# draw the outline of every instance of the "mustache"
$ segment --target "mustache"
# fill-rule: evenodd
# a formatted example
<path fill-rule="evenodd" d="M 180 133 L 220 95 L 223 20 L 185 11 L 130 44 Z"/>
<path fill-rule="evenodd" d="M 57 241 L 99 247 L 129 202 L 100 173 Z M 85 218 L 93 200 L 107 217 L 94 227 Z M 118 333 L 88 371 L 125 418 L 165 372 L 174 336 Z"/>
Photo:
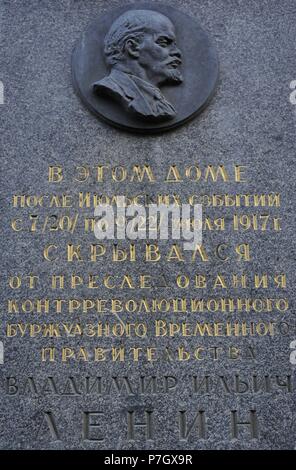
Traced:
<path fill-rule="evenodd" d="M 176 57 L 172 59 L 167 62 L 166 65 L 171 66 L 173 67 L 171 68 L 177 68 L 181 66 L 182 65 L 182 61 L 181 58 L 177 57 Z"/>

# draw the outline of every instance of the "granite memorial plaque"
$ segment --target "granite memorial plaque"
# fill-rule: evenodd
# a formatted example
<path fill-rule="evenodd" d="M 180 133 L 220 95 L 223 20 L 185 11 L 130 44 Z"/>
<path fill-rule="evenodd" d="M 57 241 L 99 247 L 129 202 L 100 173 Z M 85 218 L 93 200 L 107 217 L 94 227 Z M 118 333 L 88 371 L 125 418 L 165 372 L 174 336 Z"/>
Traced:
<path fill-rule="evenodd" d="M 237 449 L 283 450 L 296 448 L 295 393 L 296 341 L 295 292 L 295 145 L 296 79 L 295 60 L 296 12 L 294 0 L 228 0 L 148 2 L 89 0 L 18 0 L 1 2 L 1 39 L 0 74 L 2 242 L 0 360 L 0 449 L 188 450 Z"/>

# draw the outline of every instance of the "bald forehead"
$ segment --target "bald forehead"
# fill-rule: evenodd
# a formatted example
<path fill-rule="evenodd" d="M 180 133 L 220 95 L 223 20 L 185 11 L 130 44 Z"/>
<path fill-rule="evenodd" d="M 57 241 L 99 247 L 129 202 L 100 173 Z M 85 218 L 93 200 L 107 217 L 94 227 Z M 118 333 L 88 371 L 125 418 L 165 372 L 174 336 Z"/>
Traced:
<path fill-rule="evenodd" d="M 125 40 L 137 35 L 145 34 L 151 34 L 156 41 L 161 36 L 168 38 L 172 41 L 175 41 L 175 34 L 174 27 L 169 18 L 162 14 L 151 10 L 131 10 L 126 12 L 114 21 L 110 29 L 105 38 L 104 44 L 106 57 L 110 57 L 118 62 L 119 56 L 123 51 L 122 48 Z"/>
<path fill-rule="evenodd" d="M 113 24 L 110 29 L 109 34 L 115 34 L 119 31 L 131 32 L 134 30 L 139 30 L 139 29 L 152 31 L 157 32 L 160 28 L 172 31 L 174 31 L 174 27 L 172 23 L 169 18 L 162 14 L 151 10 L 132 10 L 125 13 L 118 18 Z"/>
<path fill-rule="evenodd" d="M 159 13 L 150 11 L 144 12 L 147 14 L 145 23 L 143 25 L 143 30 L 148 34 L 152 36 L 156 42 L 159 38 L 163 37 L 171 41 L 175 41 L 176 38 L 174 25 L 172 23 L 167 17 Z"/>
<path fill-rule="evenodd" d="M 172 23 L 169 18 L 157 12 L 150 11 L 146 11 L 147 16 L 145 15 L 146 16 L 145 20 L 145 25 L 148 27 L 155 28 L 164 27 L 174 29 L 174 27 Z"/>
<path fill-rule="evenodd" d="M 170 36 L 174 36 L 175 34 L 175 30 L 174 26 L 170 20 L 166 17 L 162 15 L 157 16 L 159 17 L 152 17 L 150 20 L 150 24 L 148 25 L 147 26 L 149 30 L 153 33 L 157 34 L 161 33 L 162 34 L 164 33 Z"/>

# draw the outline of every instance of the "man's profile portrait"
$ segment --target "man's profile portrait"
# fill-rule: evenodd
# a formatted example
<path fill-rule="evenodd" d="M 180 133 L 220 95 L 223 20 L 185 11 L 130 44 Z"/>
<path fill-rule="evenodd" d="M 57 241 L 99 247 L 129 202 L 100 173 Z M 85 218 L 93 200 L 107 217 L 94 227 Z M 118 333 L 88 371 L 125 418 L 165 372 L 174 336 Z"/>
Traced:
<path fill-rule="evenodd" d="M 176 111 L 172 104 L 164 97 L 159 88 L 162 84 L 179 84 L 184 80 L 180 70 L 181 62 L 181 53 L 176 44 L 176 35 L 174 25 L 166 16 L 157 12 L 148 10 L 129 10 L 115 20 L 105 38 L 104 43 L 104 53 L 106 62 L 110 70 L 110 74 L 92 85 L 95 93 L 109 96 L 122 104 L 126 110 L 141 118 L 157 121 L 171 119 L 176 116 Z"/>

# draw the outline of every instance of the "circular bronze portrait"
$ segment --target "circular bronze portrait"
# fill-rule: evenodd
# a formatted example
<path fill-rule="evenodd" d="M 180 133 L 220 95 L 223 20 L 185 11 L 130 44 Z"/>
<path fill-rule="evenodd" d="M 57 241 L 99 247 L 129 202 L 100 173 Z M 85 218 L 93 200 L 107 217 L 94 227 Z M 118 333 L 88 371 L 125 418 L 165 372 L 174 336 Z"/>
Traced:
<path fill-rule="evenodd" d="M 182 12 L 166 5 L 152 4 L 137 4 L 115 9 L 100 17 L 89 26 L 76 46 L 72 58 L 72 69 L 75 88 L 85 104 L 94 113 L 109 123 L 126 130 L 151 133 L 170 129 L 180 125 L 196 115 L 205 108 L 213 94 L 218 76 L 218 62 L 216 52 L 207 35 L 196 20 Z"/>

